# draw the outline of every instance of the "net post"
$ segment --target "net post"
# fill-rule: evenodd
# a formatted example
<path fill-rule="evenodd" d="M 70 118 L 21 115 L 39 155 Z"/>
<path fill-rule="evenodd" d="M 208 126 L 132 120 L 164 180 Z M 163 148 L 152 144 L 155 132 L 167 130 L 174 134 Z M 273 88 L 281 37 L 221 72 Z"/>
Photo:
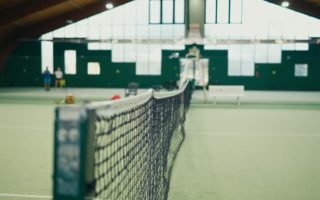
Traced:
<path fill-rule="evenodd" d="M 86 192 L 85 170 L 86 150 L 85 143 L 87 135 L 87 110 L 82 106 L 73 106 L 71 107 L 60 107 L 56 108 L 55 113 L 54 147 L 54 151 L 53 194 L 53 200 L 83 200 Z"/>
<path fill-rule="evenodd" d="M 95 140 L 96 120 L 96 114 L 95 110 L 91 109 L 87 109 L 87 124 L 86 128 L 87 132 L 84 143 L 85 143 L 85 154 L 86 152 L 85 161 L 85 176 L 86 192 L 87 196 L 91 196 L 94 195 L 95 189 L 95 169 L 94 171 L 95 163 L 95 156 L 94 158 L 95 144 L 96 146 Z"/>

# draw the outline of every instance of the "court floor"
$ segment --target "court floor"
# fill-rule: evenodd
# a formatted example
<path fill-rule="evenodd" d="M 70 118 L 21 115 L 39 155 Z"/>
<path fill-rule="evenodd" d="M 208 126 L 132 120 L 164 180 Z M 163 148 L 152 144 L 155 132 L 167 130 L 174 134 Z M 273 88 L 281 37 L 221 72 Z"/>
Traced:
<path fill-rule="evenodd" d="M 232 103 L 221 103 L 216 106 L 196 100 L 192 104 L 187 116 L 186 129 L 186 139 L 179 153 L 174 168 L 169 196 L 169 200 L 222 200 L 291 199 L 289 200 L 300 199 L 316 200 L 320 199 L 320 193 L 318 189 L 320 184 L 320 108 L 317 97 L 313 102 L 304 103 L 282 101 L 278 103 L 261 103 L 245 102 L 239 106 Z M 53 136 L 54 109 L 56 105 L 52 98 L 36 100 L 26 98 L 18 93 L 13 97 L 3 97 L 5 93 L 0 93 L 0 200 L 38 199 L 51 199 L 52 181 Z M 49 94 L 39 90 L 40 94 Z"/>
<path fill-rule="evenodd" d="M 0 106 L 0 177 L 0 199 L 5 200 L 38 199 L 45 199 L 51 196 L 52 181 L 51 183 L 53 152 L 53 125 L 54 105 L 46 104 L 42 105 L 32 104 L 1 103 Z"/>
<path fill-rule="evenodd" d="M 320 199 L 320 156 L 320 109 L 285 107 L 264 108 L 260 106 L 255 108 L 251 107 L 245 108 L 239 107 L 209 108 L 192 106 L 188 114 L 186 129 L 186 139 L 179 153 L 174 170 L 171 185 L 169 199 L 178 200 L 257 200 L 299 200 L 303 199 L 314 200 Z"/>

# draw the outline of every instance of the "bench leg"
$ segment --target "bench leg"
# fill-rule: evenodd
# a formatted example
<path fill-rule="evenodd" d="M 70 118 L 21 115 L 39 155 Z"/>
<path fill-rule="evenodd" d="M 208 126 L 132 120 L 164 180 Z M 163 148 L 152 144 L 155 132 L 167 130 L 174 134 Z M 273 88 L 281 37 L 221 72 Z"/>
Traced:
<path fill-rule="evenodd" d="M 237 97 L 237 105 L 240 106 L 240 97 Z"/>
<path fill-rule="evenodd" d="M 204 102 L 207 103 L 207 93 L 204 86 L 203 89 Z"/>
<path fill-rule="evenodd" d="M 213 97 L 213 102 L 215 106 L 216 104 L 216 97 Z"/>

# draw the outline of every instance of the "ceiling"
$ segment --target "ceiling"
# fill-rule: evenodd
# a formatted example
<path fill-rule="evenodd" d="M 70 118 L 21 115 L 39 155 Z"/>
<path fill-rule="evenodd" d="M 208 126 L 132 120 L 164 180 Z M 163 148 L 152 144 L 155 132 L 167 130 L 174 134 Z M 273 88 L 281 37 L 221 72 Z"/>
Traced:
<path fill-rule="evenodd" d="M 115 7 L 131 1 L 133 0 L 0 0 L 0 55 L 9 54 L 19 40 L 24 39 L 36 38 L 45 33 L 58 28 L 85 18 L 106 10 L 105 4 L 111 1 Z"/>
<path fill-rule="evenodd" d="M 24 39 L 36 38 L 45 33 L 50 31 L 93 15 L 106 10 L 105 5 L 108 1 L 112 1 L 115 7 L 131 1 L 133 0 L 0 0 L 0 55 L 9 54 L 14 47 L 14 46 L 19 40 Z M 320 18 L 320 0 L 288 0 L 290 3 L 290 8 L 299 12 L 318 18 Z M 280 5 L 283 0 L 266 0 L 266 1 Z"/>
<path fill-rule="evenodd" d="M 286 0 L 287 1 L 291 4 L 290 5 L 288 8 L 304 14 L 320 19 L 320 0 Z M 266 0 L 266 1 L 279 5 L 285 0 Z"/>

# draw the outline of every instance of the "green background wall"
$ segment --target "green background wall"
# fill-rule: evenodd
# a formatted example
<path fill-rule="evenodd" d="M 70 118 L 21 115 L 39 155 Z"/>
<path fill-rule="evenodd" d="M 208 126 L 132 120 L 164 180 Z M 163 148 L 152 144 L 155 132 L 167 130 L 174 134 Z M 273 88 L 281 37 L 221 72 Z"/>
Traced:
<path fill-rule="evenodd" d="M 309 51 L 282 51 L 282 64 L 255 64 L 255 76 L 242 77 L 228 76 L 228 54 L 227 50 L 204 50 L 202 45 L 198 45 L 202 56 L 209 59 L 209 84 L 219 84 L 224 85 L 243 84 L 247 90 L 293 90 L 320 91 L 320 45 L 310 45 Z M 178 52 L 180 57 L 184 57 L 187 51 L 192 45 L 187 45 L 185 51 L 162 50 L 162 62 L 161 75 L 156 76 L 140 75 L 135 75 L 135 63 L 115 63 L 111 62 L 111 51 L 103 50 L 87 50 L 86 44 L 58 43 L 54 43 L 54 66 L 64 68 L 64 50 L 77 50 L 77 75 L 65 75 L 66 82 L 68 87 L 116 87 L 121 88 L 126 87 L 128 83 L 134 81 L 139 83 L 141 87 L 150 87 L 154 85 L 167 85 L 176 82 L 179 78 L 179 58 L 169 58 L 172 53 Z M 42 86 L 41 65 L 41 47 L 40 42 L 22 42 L 18 46 L 6 60 L 4 72 L 0 76 L 0 82 L 1 86 Z M 308 64 L 308 77 L 294 77 L 294 65 L 298 63 L 304 63 Z M 87 75 L 87 63 L 92 61 L 101 63 L 100 75 Z"/>
<path fill-rule="evenodd" d="M 3 72 L 1 72 L 0 77 L 0 84 L 3 86 L 38 86 L 42 85 L 41 67 L 41 59 L 40 55 L 41 51 L 41 44 L 38 42 L 21 42 L 6 60 Z"/>

